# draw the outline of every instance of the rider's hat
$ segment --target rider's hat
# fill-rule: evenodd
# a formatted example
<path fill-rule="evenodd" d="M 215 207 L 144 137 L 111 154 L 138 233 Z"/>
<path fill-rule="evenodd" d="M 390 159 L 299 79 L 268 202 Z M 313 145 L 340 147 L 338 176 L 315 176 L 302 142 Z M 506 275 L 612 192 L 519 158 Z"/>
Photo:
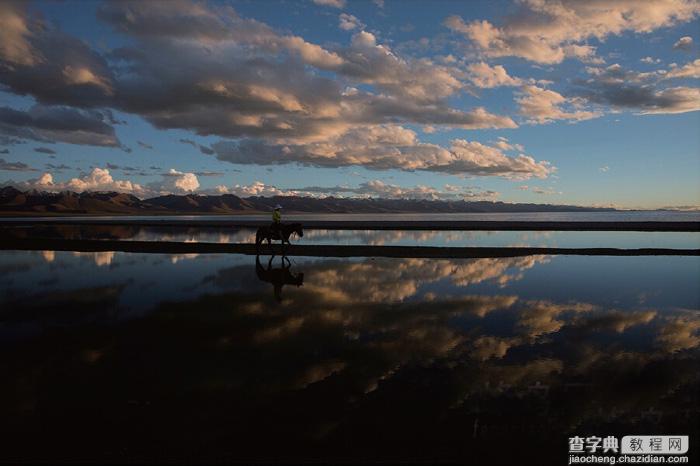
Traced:
<path fill-rule="evenodd" d="M 276 210 L 282 209 L 282 206 L 278 204 L 273 208 Z"/>

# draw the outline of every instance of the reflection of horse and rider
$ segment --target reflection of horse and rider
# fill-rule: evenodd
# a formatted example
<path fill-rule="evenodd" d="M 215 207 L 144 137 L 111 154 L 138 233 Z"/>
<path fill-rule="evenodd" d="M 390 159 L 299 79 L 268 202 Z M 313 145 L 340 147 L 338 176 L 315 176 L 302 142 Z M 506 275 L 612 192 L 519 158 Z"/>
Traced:
<path fill-rule="evenodd" d="M 270 226 L 262 226 L 258 228 L 256 235 L 256 246 L 258 253 L 256 256 L 256 274 L 260 280 L 273 284 L 275 297 L 278 302 L 282 300 L 281 292 L 284 285 L 294 285 L 298 287 L 302 285 L 304 276 L 303 272 L 295 273 L 290 272 L 291 263 L 287 257 L 283 255 L 281 261 L 281 267 L 277 268 L 273 268 L 272 264 L 275 256 L 271 255 L 266 268 L 260 262 L 259 250 L 260 246 L 263 241 L 267 240 L 268 245 L 271 245 L 273 240 L 281 240 L 284 251 L 285 246 L 290 244 L 289 238 L 294 233 L 303 238 L 302 224 L 298 223 L 283 224 L 281 214 L 282 206 L 277 203 L 272 213 L 272 222 Z"/>
<path fill-rule="evenodd" d="M 281 267 L 277 268 L 272 267 L 274 256 L 270 258 L 266 268 L 261 264 L 259 254 L 256 257 L 256 276 L 262 281 L 267 282 L 272 284 L 274 288 L 274 294 L 277 301 L 282 301 L 282 289 L 284 285 L 294 285 L 298 287 L 303 285 L 304 276 L 303 272 L 293 273 L 290 271 L 291 267 L 291 263 L 287 257 L 282 257 Z"/>
<path fill-rule="evenodd" d="M 256 246 L 258 250 L 262 242 L 266 240 L 269 246 L 271 245 L 273 240 L 281 240 L 283 247 L 291 244 L 289 240 L 290 236 L 294 233 L 303 238 L 303 232 L 302 225 L 299 223 L 283 224 L 281 214 L 282 206 L 277 204 L 272 213 L 272 222 L 270 226 L 262 226 L 258 228 L 256 235 Z"/>

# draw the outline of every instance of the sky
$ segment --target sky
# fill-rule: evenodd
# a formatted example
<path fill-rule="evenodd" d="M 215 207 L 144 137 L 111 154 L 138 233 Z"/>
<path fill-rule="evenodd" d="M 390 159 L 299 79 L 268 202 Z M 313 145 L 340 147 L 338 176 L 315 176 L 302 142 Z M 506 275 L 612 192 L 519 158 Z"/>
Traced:
<path fill-rule="evenodd" d="M 621 0 L 421 1 L 415 0 L 87 1 L 0 1 L 0 183 L 23 189 L 126 192 L 144 198 L 173 193 L 324 196 L 484 200 L 633 208 L 700 208 L 700 0 Z"/>

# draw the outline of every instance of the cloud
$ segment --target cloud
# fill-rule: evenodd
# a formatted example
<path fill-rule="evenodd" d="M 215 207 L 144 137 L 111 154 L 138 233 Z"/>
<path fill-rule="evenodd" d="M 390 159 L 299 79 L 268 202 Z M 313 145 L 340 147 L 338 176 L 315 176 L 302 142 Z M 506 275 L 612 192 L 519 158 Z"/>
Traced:
<path fill-rule="evenodd" d="M 64 164 L 55 165 L 51 163 L 47 163 L 44 165 L 46 169 L 55 171 L 53 173 L 60 172 L 63 170 L 69 169 L 73 168 Z"/>
<path fill-rule="evenodd" d="M 320 6 L 326 6 L 341 9 L 345 7 L 345 0 L 313 0 L 313 3 Z"/>
<path fill-rule="evenodd" d="M 35 65 L 44 59 L 32 46 L 30 42 L 31 32 L 29 26 L 29 19 L 23 6 L 20 2 L 5 1 L 0 3 L 0 59 L 14 65 Z"/>
<path fill-rule="evenodd" d="M 161 174 L 161 179 L 150 183 L 146 185 L 142 185 L 129 180 L 118 180 L 113 178 L 109 168 L 95 167 L 88 173 L 70 179 L 66 181 L 55 181 L 52 173 L 45 172 L 37 178 L 21 182 L 15 182 L 11 181 L 5 184 L 13 185 L 23 190 L 35 189 L 41 191 L 57 192 L 66 190 L 77 192 L 91 191 L 128 193 L 143 198 L 172 194 L 184 194 L 196 191 L 199 187 L 199 182 L 195 173 L 181 172 L 173 169 Z M 214 176 L 214 173 L 205 172 L 201 176 Z M 54 167 L 56 171 L 69 167 Z M 114 169 L 120 169 L 116 165 L 111 165 Z M 122 169 L 133 169 L 130 167 L 122 167 Z"/>
<path fill-rule="evenodd" d="M 171 168 L 168 172 L 161 174 L 162 180 L 148 184 L 148 188 L 154 192 L 161 194 L 170 194 L 177 193 L 181 194 L 196 191 L 200 185 L 197 176 L 193 173 L 184 173 Z"/>
<path fill-rule="evenodd" d="M 9 162 L 0 157 L 0 170 L 11 171 L 38 171 L 24 163 L 20 162 Z"/>
<path fill-rule="evenodd" d="M 697 59 L 692 62 L 690 62 L 682 66 L 679 66 L 673 62 L 670 66 L 669 70 L 663 75 L 662 79 L 687 78 L 700 79 L 700 59 Z"/>
<path fill-rule="evenodd" d="M 55 182 L 51 173 L 44 173 L 38 178 L 18 183 L 12 183 L 23 189 L 35 189 L 41 191 L 48 191 L 52 192 L 68 190 L 76 192 L 91 191 L 114 191 L 135 194 L 135 195 L 144 194 L 144 190 L 142 186 L 127 180 L 114 180 L 111 175 L 108 169 L 104 169 L 96 167 L 89 173 L 79 177 L 73 178 L 65 182 Z"/>
<path fill-rule="evenodd" d="M 339 28 L 343 30 L 348 31 L 355 29 L 363 29 L 365 26 L 358 18 L 352 15 L 345 13 L 341 13 L 339 17 Z"/>
<path fill-rule="evenodd" d="M 419 141 L 415 132 L 404 127 L 392 125 L 379 125 L 355 128 L 321 142 L 301 144 L 271 144 L 261 140 L 221 141 L 213 146 L 218 159 L 234 163 L 268 165 L 294 163 L 323 167 L 335 167 L 359 165 L 372 169 L 422 170 L 460 175 L 485 176 L 499 176 L 512 179 L 545 178 L 555 170 L 548 162 L 536 162 L 533 158 L 523 154 L 513 157 L 506 156 L 499 148 L 461 139 L 453 139 L 448 148 Z"/>
<path fill-rule="evenodd" d="M 84 42 L 65 33 L 40 17 L 30 17 L 28 12 L 29 2 L 3 2 L 0 12 L 2 35 L 0 39 L 0 82 L 16 94 L 33 96 L 39 103 L 52 105 L 59 104 L 80 107 L 101 107 L 109 103 L 114 95 L 113 76 L 109 66 L 102 56 L 94 51 Z"/>
<path fill-rule="evenodd" d="M 26 111 L 13 109 L 8 107 L 0 107 L 0 135 L 17 140 L 29 140 L 52 143 L 57 142 L 112 147 L 121 147 L 113 127 L 108 123 L 113 120 L 107 112 L 94 110 L 83 110 L 62 106 L 53 106 L 35 105 Z"/>
<path fill-rule="evenodd" d="M 641 59 L 640 58 L 640 62 L 648 64 L 657 64 L 661 62 L 661 60 L 657 58 L 653 58 L 653 57 L 648 56 Z"/>
<path fill-rule="evenodd" d="M 557 191 L 553 188 L 532 187 L 530 190 L 535 193 L 537 194 L 546 195 L 560 195 L 563 193 Z"/>
<path fill-rule="evenodd" d="M 665 88 L 659 88 L 662 82 L 668 79 L 678 77 L 694 77 L 698 71 L 698 63 L 693 62 L 681 67 L 673 66 L 668 70 L 659 70 L 651 72 L 642 73 L 625 69 L 618 64 L 614 64 L 604 68 L 586 68 L 591 78 L 579 82 L 573 92 L 579 97 L 591 103 L 609 106 L 616 110 L 629 109 L 637 110 L 640 114 L 666 114 L 681 113 L 700 110 L 700 88 L 695 88 L 682 86 Z"/>
<path fill-rule="evenodd" d="M 529 338 L 533 339 L 543 335 L 557 332 L 563 327 L 565 323 L 562 319 L 568 313 L 588 313 L 598 308 L 592 304 L 584 303 L 554 303 L 542 300 L 527 301 L 527 307 L 520 313 L 517 325 L 523 329 L 525 335 Z"/>
<path fill-rule="evenodd" d="M 477 188 L 456 186 L 447 184 L 441 189 L 421 185 L 413 187 L 403 187 L 378 180 L 372 180 L 356 186 L 331 186 L 327 187 L 313 186 L 283 189 L 257 181 L 249 185 L 237 185 L 230 187 L 223 185 L 216 186 L 213 190 L 205 190 L 205 194 L 234 194 L 240 197 L 258 196 L 262 197 L 283 196 L 295 196 L 324 198 L 329 196 L 341 198 L 411 199 L 422 200 L 496 200 L 501 194 L 491 190 L 481 190 Z"/>
<path fill-rule="evenodd" d="M 38 148 L 34 148 L 34 151 L 38 153 L 49 154 L 51 155 L 56 154 L 56 151 L 52 149 L 44 147 L 36 147 Z"/>
<path fill-rule="evenodd" d="M 673 45 L 673 49 L 686 51 L 692 49 L 693 40 L 692 37 L 688 36 L 683 36 L 685 37 L 682 37 Z"/>
<path fill-rule="evenodd" d="M 200 152 L 206 155 L 214 155 L 215 151 L 211 148 L 207 146 L 201 145 L 194 141 L 189 139 L 180 139 L 180 142 L 186 144 L 190 145 L 200 150 Z"/>
<path fill-rule="evenodd" d="M 408 122 L 443 124 L 463 128 L 516 126 L 510 118 L 491 115 L 482 109 L 466 112 L 451 109 L 444 100 L 463 88 L 459 70 L 434 63 L 430 60 L 400 57 L 386 45 L 379 44 L 373 34 L 362 30 L 353 35 L 350 46 L 331 52 L 298 37 L 281 35 L 262 23 L 241 18 L 230 9 L 209 10 L 198 4 L 194 6 L 184 2 L 148 5 L 119 2 L 102 8 L 101 16 L 121 31 L 135 36 L 141 41 L 139 49 L 123 48 L 114 54 L 129 63 L 135 75 L 126 88 L 117 81 L 122 98 L 118 104 L 125 110 L 142 114 L 159 128 L 187 128 L 204 135 L 213 134 L 230 137 L 253 136 L 297 138 L 312 137 L 320 138 L 342 126 L 404 120 Z M 309 73 L 302 64 L 314 66 L 352 81 L 376 86 L 380 94 L 340 86 L 338 80 Z M 152 76 L 158 76 L 160 82 L 147 86 Z M 203 45 L 212 52 L 202 56 Z M 293 55 L 284 60 L 286 52 Z"/>
<path fill-rule="evenodd" d="M 373 154 L 367 152 L 358 157 L 316 157 L 325 141 L 342 142 L 361 139 L 369 126 L 396 126 L 404 124 L 465 129 L 506 128 L 518 127 L 510 117 L 493 114 L 480 107 L 464 110 L 451 107 L 449 99 L 465 89 L 466 74 L 453 64 L 440 64 L 426 58 L 402 57 L 370 32 L 358 30 L 347 45 L 327 49 L 290 34 L 279 32 L 259 21 L 243 18 L 230 6 L 175 0 L 163 2 L 109 2 L 99 5 L 98 18 L 129 38 L 127 46 L 116 48 L 103 57 L 87 45 L 36 18 L 25 35 L 29 45 L 47 60 L 12 66 L 0 75 L 0 82 L 16 93 L 31 96 L 43 103 L 61 104 L 65 112 L 91 112 L 81 115 L 101 124 L 82 131 L 75 128 L 49 135 L 22 128 L 32 125 L 18 124 L 0 133 L 4 141 L 28 139 L 119 147 L 110 117 L 105 110 L 78 110 L 74 108 L 110 108 L 141 116 L 158 129 L 185 129 L 200 135 L 238 139 L 237 147 L 260 146 L 268 151 L 257 160 L 280 156 L 287 147 L 297 150 L 296 161 L 330 167 L 336 159 L 342 164 L 363 164 L 373 168 L 403 168 L 435 166 L 424 158 L 444 158 L 449 149 L 417 143 L 403 149 L 382 141 L 356 146 L 371 146 L 380 160 L 372 160 Z M 514 164 L 519 172 L 531 159 L 505 158 L 484 172 L 500 174 L 508 172 Z M 486 84 L 497 83 L 510 84 L 514 79 L 494 66 L 490 75 L 478 78 Z M 439 171 L 464 171 L 462 155 L 451 157 L 460 167 L 443 166 Z M 193 143 L 204 154 L 214 154 L 215 148 Z M 350 15 L 341 17 L 361 28 Z M 289 157 L 264 162 L 285 163 Z M 468 165 L 469 174 L 479 173 Z M 465 153 L 462 145 L 455 152 Z M 421 159 L 415 165 L 410 158 Z"/>
<path fill-rule="evenodd" d="M 610 35 L 620 35 L 625 32 L 648 33 L 660 28 L 691 21 L 700 14 L 700 4 L 692 0 L 668 0 L 657 2 L 641 2 L 634 0 L 624 0 L 611 3 L 605 0 L 594 0 L 583 2 L 575 0 L 522 0 L 520 11 L 506 19 L 500 27 L 486 20 L 464 21 L 460 16 L 449 16 L 444 23 L 449 29 L 466 37 L 481 54 L 488 57 L 514 56 L 540 63 L 559 63 L 566 58 L 575 58 L 585 61 L 595 61 L 595 48 L 585 43 L 590 39 L 594 38 L 602 42 Z"/>
<path fill-rule="evenodd" d="M 206 155 L 214 155 L 215 153 L 215 151 L 211 148 L 207 146 L 201 145 L 199 147 L 200 152 Z"/>
<path fill-rule="evenodd" d="M 609 170 L 609 166 L 606 165 L 604 166 L 599 167 L 599 171 L 603 173 L 608 172 Z"/>
<path fill-rule="evenodd" d="M 257 196 L 261 197 L 286 196 L 298 195 L 299 193 L 294 190 L 283 190 L 256 180 L 255 182 L 249 185 L 236 185 L 232 187 L 228 187 L 223 185 L 216 186 L 214 190 L 214 194 L 233 194 L 240 197 L 252 197 Z"/>
<path fill-rule="evenodd" d="M 510 143 L 507 138 L 501 136 L 493 145 L 498 148 L 504 151 L 515 151 L 524 152 L 524 147 L 520 144 L 516 144 Z"/>
<path fill-rule="evenodd" d="M 700 320 L 696 315 L 682 315 L 677 317 L 669 318 L 659 331 L 656 341 L 660 345 L 668 352 L 675 352 L 694 348 L 700 345 Z"/>
<path fill-rule="evenodd" d="M 372 180 L 362 183 L 356 187 L 343 186 L 325 187 L 308 187 L 300 188 L 296 191 L 305 194 L 322 194 L 337 197 L 351 197 L 397 199 L 455 200 L 493 200 L 499 197 L 499 192 L 489 190 L 483 191 L 472 188 L 447 185 L 441 190 L 432 187 L 420 185 L 415 187 L 403 187 L 386 183 L 380 180 Z"/>
<path fill-rule="evenodd" d="M 483 62 L 471 64 L 467 67 L 470 79 L 473 84 L 480 88 L 493 88 L 503 86 L 517 86 L 522 84 L 521 79 L 510 77 L 504 67 L 500 65 L 491 66 Z"/>
<path fill-rule="evenodd" d="M 137 143 L 140 147 L 151 150 L 153 149 L 153 146 L 144 142 L 140 141 L 137 141 Z"/>
<path fill-rule="evenodd" d="M 521 88 L 520 95 L 515 99 L 519 106 L 519 113 L 527 118 L 529 122 L 543 124 L 552 122 L 556 120 L 569 120 L 580 121 L 600 117 L 601 113 L 592 111 L 580 110 L 575 108 L 581 104 L 580 99 L 575 99 L 567 98 L 554 91 L 531 85 L 526 85 Z M 570 110 L 564 109 L 565 106 L 572 107 Z"/>
<path fill-rule="evenodd" d="M 191 145 L 194 147 L 198 147 L 198 145 L 195 141 L 188 139 L 180 139 L 179 142 L 186 144 Z"/>

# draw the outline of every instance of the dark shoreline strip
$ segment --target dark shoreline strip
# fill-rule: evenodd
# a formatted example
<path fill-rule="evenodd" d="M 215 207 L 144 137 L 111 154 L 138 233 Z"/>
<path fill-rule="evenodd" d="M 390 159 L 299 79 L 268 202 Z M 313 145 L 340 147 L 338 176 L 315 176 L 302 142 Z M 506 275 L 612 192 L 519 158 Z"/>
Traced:
<path fill-rule="evenodd" d="M 575 255 L 600 256 L 700 256 L 700 249 L 670 249 L 656 248 L 634 249 L 599 248 L 552 248 L 530 247 L 436 247 L 374 246 L 352 245 L 346 246 L 324 245 L 292 245 L 287 247 L 286 255 L 293 256 L 336 257 L 386 257 L 409 258 L 467 258 L 512 257 L 535 255 Z M 171 254 L 220 253 L 255 255 L 257 252 L 254 244 L 202 243 L 131 241 L 93 240 L 31 239 L 3 239 L 0 245 L 0 250 L 43 250 L 89 252 L 117 251 L 122 252 Z M 282 248 L 277 245 L 272 247 L 262 246 L 259 251 L 261 255 L 281 254 Z"/>
<path fill-rule="evenodd" d="M 505 231 L 632 231 L 655 232 L 700 232 L 700 222 L 636 221 L 621 222 L 605 221 L 460 221 L 450 220 L 440 221 L 354 220 L 306 220 L 301 222 L 305 229 L 373 230 L 442 230 Z M 263 225 L 269 225 L 269 220 L 250 220 L 230 218 L 219 220 L 208 220 L 184 219 L 180 220 L 132 219 L 101 219 L 97 218 L 65 219 L 51 217 L 42 219 L 19 219 L 5 220 L 0 217 L 0 229 L 4 226 L 61 225 L 95 225 L 202 228 L 213 227 L 256 228 Z M 286 222 L 296 222 L 295 218 L 289 218 Z"/>

